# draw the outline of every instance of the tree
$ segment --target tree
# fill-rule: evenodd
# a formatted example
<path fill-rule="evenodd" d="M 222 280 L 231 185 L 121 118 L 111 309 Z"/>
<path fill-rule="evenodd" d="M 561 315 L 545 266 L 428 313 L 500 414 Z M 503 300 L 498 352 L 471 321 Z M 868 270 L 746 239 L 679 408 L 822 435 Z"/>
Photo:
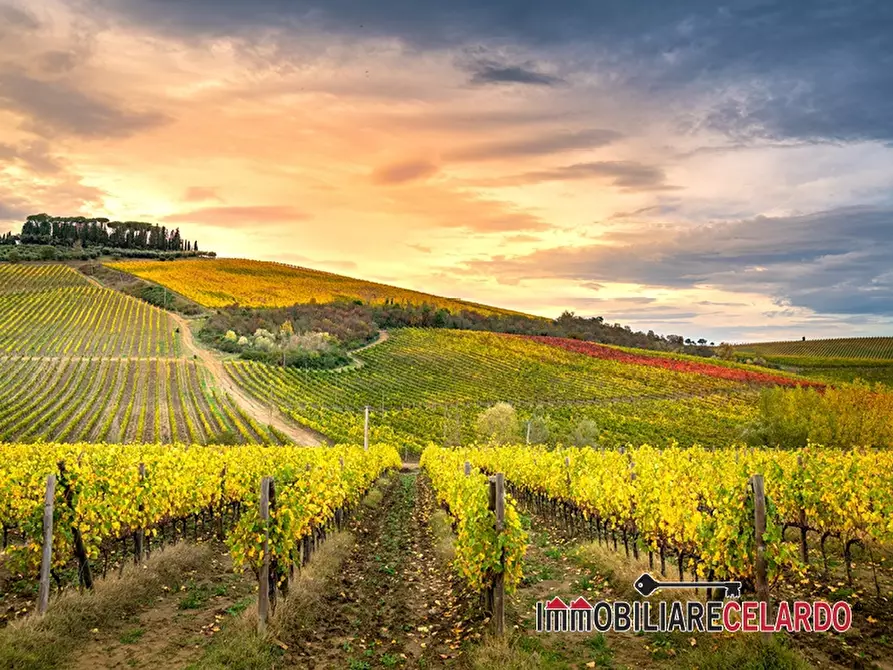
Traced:
<path fill-rule="evenodd" d="M 597 423 L 591 419 L 584 419 L 579 421 L 569 435 L 569 442 L 574 446 L 580 447 L 589 446 L 596 446 L 598 442 L 598 438 L 600 434 L 600 430 Z"/>
<path fill-rule="evenodd" d="M 500 444 L 516 443 L 520 441 L 520 428 L 516 411 L 509 403 L 501 402 L 481 412 L 476 421 L 476 431 L 480 439 Z"/>
<path fill-rule="evenodd" d="M 11 263 L 18 263 L 21 259 L 21 254 L 16 249 L 12 249 L 7 256 L 7 260 Z"/>
<path fill-rule="evenodd" d="M 41 249 L 40 253 L 42 260 L 52 260 L 56 258 L 56 251 L 55 247 L 51 246 L 46 246 Z"/>
<path fill-rule="evenodd" d="M 717 350 L 717 354 L 720 359 L 729 361 L 734 360 L 735 356 L 735 352 L 734 348 L 730 343 L 722 342 L 719 346 Z"/>
<path fill-rule="evenodd" d="M 707 340 L 704 338 L 700 338 L 697 342 L 700 346 L 704 346 L 707 344 Z"/>
<path fill-rule="evenodd" d="M 529 444 L 543 444 L 548 441 L 550 434 L 549 428 L 545 418 L 538 416 L 533 416 L 529 422 Z M 525 431 L 527 427 L 525 424 Z"/>

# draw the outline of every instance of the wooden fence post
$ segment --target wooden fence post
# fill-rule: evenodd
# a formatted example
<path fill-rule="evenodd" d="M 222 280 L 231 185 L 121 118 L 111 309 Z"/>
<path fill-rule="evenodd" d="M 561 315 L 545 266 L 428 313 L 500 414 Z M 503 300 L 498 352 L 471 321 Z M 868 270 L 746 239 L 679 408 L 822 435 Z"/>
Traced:
<path fill-rule="evenodd" d="M 134 531 L 134 559 L 136 564 L 142 563 L 144 557 L 144 547 L 145 529 L 141 526 Z M 144 463 L 140 463 L 138 468 L 139 476 L 139 480 L 141 484 L 145 480 L 146 474 L 146 468 Z M 141 501 L 137 509 L 141 514 L 144 510 L 144 506 Z"/>
<path fill-rule="evenodd" d="M 766 529 L 766 512 L 764 482 L 763 474 L 754 474 L 751 479 L 754 504 L 754 523 L 756 547 L 755 568 L 755 584 L 758 600 L 766 603 L 767 614 L 771 621 L 771 605 L 769 596 L 767 572 L 768 568 L 766 557 L 766 548 L 764 536 Z M 763 634 L 764 639 L 770 638 L 770 633 Z"/>
<path fill-rule="evenodd" d="M 258 631 L 261 635 L 265 633 L 267 619 L 270 609 L 270 568 L 269 535 L 269 513 L 270 509 L 269 500 L 271 477 L 263 477 L 261 481 L 260 504 L 260 518 L 264 525 L 265 531 L 262 553 L 262 563 L 259 576 L 258 609 Z"/>
<path fill-rule="evenodd" d="M 56 480 L 56 474 L 50 474 L 47 478 L 43 522 L 43 547 L 40 576 L 38 604 L 38 614 L 42 615 L 46 613 L 48 607 L 50 584 L 50 575 L 52 564 L 53 522 L 53 511 Z"/>
<path fill-rule="evenodd" d="M 471 473 L 471 466 L 470 461 L 466 460 L 464 464 L 464 472 L 465 476 L 469 476 Z"/>
<path fill-rule="evenodd" d="M 504 633 L 505 619 L 505 591 L 504 556 L 500 556 L 500 563 L 502 570 L 495 575 L 491 589 L 492 621 L 495 634 L 501 637 Z M 505 479 L 503 473 L 498 473 L 490 479 L 489 492 L 489 509 L 495 513 L 495 525 L 497 536 L 504 531 L 505 489 Z"/>

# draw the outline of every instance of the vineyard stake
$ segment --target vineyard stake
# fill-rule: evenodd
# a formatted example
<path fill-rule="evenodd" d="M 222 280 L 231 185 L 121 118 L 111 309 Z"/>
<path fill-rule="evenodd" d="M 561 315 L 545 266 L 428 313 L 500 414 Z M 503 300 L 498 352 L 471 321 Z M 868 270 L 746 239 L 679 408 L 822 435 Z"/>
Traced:
<path fill-rule="evenodd" d="M 43 525 L 44 534 L 40 578 L 38 604 L 38 614 L 42 615 L 46 613 L 48 607 L 50 583 L 50 574 L 52 562 L 53 526 L 53 510 L 56 480 L 55 474 L 49 474 L 47 479 L 44 508 Z"/>
<path fill-rule="evenodd" d="M 764 535 L 766 531 L 766 510 L 763 474 L 754 474 L 751 479 L 754 503 L 754 523 L 756 546 L 755 575 L 755 583 L 757 595 L 759 600 L 766 603 L 767 612 L 771 615 L 771 607 L 768 586 L 766 550 Z M 765 641 L 771 635 L 765 632 L 762 637 Z"/>
<path fill-rule="evenodd" d="M 365 408 L 364 434 L 364 450 L 368 452 L 369 446 L 369 407 L 368 404 Z"/>
<path fill-rule="evenodd" d="M 144 543 L 145 531 L 140 525 L 134 533 L 134 553 L 135 563 L 138 564 L 142 562 L 144 557 Z M 140 483 L 144 482 L 146 475 L 146 468 L 144 463 L 140 463 L 138 471 Z M 144 510 L 144 506 L 142 502 L 139 503 L 138 510 L 141 514 Z M 143 523 L 141 519 L 139 523 Z"/>
<path fill-rule="evenodd" d="M 799 511 L 800 539 L 801 558 L 806 566 L 808 567 L 809 562 L 807 536 L 807 522 L 805 509 L 802 506 Z M 803 464 L 802 455 L 798 453 L 797 460 L 798 471 L 803 473 Z"/>
<path fill-rule="evenodd" d="M 271 477 L 263 477 L 261 481 L 260 508 L 260 519 L 264 523 L 265 531 L 262 552 L 262 563 L 259 576 L 258 609 L 258 633 L 263 635 L 266 628 L 266 623 L 270 607 L 270 565 L 269 542 L 269 497 Z"/>
<path fill-rule="evenodd" d="M 494 577 L 491 589 L 492 595 L 492 619 L 495 634 L 501 637 L 504 633 L 505 619 L 505 586 L 504 581 L 505 573 L 504 554 L 500 558 L 500 570 Z M 497 536 L 503 532 L 505 515 L 505 480 L 504 473 L 497 473 L 489 482 L 489 509 L 495 512 L 495 525 Z"/>
<path fill-rule="evenodd" d="M 470 462 L 466 460 L 464 464 L 464 472 L 465 476 L 469 476 L 471 473 L 471 464 Z"/>

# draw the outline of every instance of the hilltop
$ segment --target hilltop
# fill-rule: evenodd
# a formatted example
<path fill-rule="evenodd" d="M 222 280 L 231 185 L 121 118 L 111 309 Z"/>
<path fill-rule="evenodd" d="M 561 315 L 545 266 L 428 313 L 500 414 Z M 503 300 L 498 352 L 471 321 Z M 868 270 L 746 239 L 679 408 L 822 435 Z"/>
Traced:
<path fill-rule="evenodd" d="M 213 311 L 201 337 L 219 349 L 235 353 L 241 351 L 224 337 L 231 331 L 237 343 L 241 337 L 250 339 L 259 327 L 272 334 L 288 321 L 296 331 L 307 332 L 319 329 L 333 333 L 349 348 L 369 343 L 379 329 L 405 327 L 431 327 L 572 338 L 615 345 L 712 357 L 714 352 L 703 338 L 696 342 L 678 335 L 661 335 L 635 331 L 618 323 L 609 324 L 600 316 L 588 318 L 565 312 L 555 320 L 456 298 L 449 298 L 313 269 L 265 261 L 230 259 L 190 259 L 163 262 L 143 261 L 106 262 L 105 266 L 172 291 L 187 300 Z"/>

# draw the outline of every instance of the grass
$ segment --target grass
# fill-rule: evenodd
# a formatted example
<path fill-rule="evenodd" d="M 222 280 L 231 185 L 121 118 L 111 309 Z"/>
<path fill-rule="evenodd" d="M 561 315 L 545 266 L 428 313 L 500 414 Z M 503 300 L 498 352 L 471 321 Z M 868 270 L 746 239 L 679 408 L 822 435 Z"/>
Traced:
<path fill-rule="evenodd" d="M 120 644 L 133 644 L 137 642 L 142 638 L 146 631 L 142 628 L 138 628 L 127 631 L 119 637 Z"/>
<path fill-rule="evenodd" d="M 89 639 L 92 630 L 113 628 L 137 613 L 145 603 L 162 594 L 165 588 L 177 588 L 185 574 L 196 574 L 210 564 L 212 550 L 210 546 L 179 544 L 154 553 L 143 567 L 128 566 L 121 577 L 98 580 L 93 592 L 83 593 L 71 591 L 51 600 L 47 614 L 42 617 L 32 616 L 13 623 L 0 631 L 0 667 L 24 670 L 64 667 L 71 651 Z M 143 633 L 140 628 L 123 633 L 122 643 L 126 638 L 136 642 Z"/>

